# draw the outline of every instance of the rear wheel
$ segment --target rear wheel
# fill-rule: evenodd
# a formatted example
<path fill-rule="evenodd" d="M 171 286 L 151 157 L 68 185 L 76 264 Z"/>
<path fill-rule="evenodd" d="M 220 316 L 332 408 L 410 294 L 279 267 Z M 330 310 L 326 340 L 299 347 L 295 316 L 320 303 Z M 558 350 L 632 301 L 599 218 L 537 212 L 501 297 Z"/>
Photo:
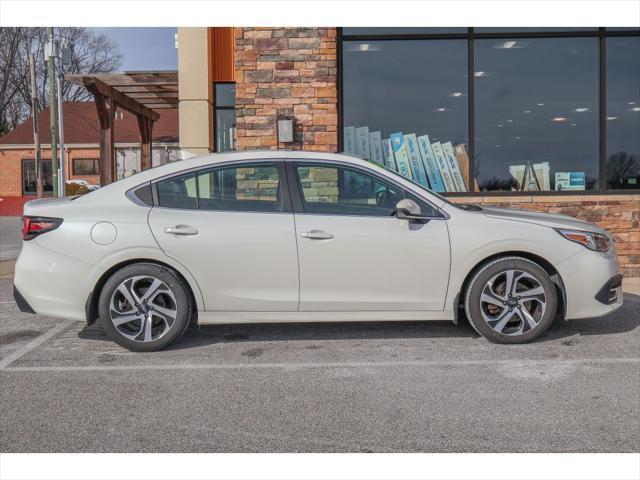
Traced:
<path fill-rule="evenodd" d="M 188 326 L 192 309 L 190 296 L 184 283 L 172 270 L 156 264 L 146 263 L 128 265 L 114 273 L 105 284 L 100 294 L 99 305 L 100 320 L 103 328 L 112 340 L 125 348 L 134 351 L 155 351 L 164 348 L 179 338 Z"/>
<path fill-rule="evenodd" d="M 537 264 L 523 257 L 503 257 L 490 262 L 478 270 L 470 281 L 466 294 L 465 309 L 468 318 L 475 330 L 492 342 L 501 343 L 524 343 L 539 337 L 552 323 L 555 317 L 557 308 L 557 295 L 555 287 L 546 271 Z"/>

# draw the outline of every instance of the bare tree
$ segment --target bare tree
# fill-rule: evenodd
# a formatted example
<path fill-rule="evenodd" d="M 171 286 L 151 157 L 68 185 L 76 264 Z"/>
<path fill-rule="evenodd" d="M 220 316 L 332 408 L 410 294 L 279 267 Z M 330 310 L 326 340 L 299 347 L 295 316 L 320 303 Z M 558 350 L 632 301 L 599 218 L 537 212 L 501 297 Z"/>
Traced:
<path fill-rule="evenodd" d="M 30 109 L 30 89 L 28 57 L 32 52 L 36 59 L 36 78 L 37 98 L 40 105 L 48 104 L 47 66 L 43 51 L 48 40 L 46 28 L 0 28 L 0 71 L 2 75 L 0 82 L 0 135 L 3 124 L 7 130 L 13 128 L 28 117 Z M 105 35 L 86 28 L 65 28 L 55 28 L 55 37 L 58 42 L 67 44 L 71 50 L 71 64 L 64 67 L 57 62 L 58 73 L 69 73 L 80 74 L 113 72 L 120 66 L 122 57 L 116 44 Z M 65 82 L 62 94 L 64 101 L 87 101 L 92 95 L 83 88 L 69 82 Z"/>

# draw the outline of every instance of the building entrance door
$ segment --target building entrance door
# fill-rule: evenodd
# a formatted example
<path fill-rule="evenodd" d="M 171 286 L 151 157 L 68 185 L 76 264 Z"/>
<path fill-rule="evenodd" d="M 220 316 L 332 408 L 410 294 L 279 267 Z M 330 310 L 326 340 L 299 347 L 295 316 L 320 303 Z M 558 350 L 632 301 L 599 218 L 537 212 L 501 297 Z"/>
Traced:
<path fill-rule="evenodd" d="M 22 195 L 36 195 L 36 180 L 35 159 L 22 159 Z M 51 160 L 42 160 L 42 169 L 43 191 L 44 195 L 51 195 L 53 192 L 53 180 L 52 175 Z"/>

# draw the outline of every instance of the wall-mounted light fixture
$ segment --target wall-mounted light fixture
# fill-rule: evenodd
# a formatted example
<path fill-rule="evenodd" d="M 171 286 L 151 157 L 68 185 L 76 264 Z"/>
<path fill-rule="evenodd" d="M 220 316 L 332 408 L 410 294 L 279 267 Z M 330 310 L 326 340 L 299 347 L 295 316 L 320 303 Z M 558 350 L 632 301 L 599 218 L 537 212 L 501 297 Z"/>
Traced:
<path fill-rule="evenodd" d="M 290 143 L 294 142 L 294 117 L 279 117 L 277 120 L 277 135 L 278 143 Z"/>

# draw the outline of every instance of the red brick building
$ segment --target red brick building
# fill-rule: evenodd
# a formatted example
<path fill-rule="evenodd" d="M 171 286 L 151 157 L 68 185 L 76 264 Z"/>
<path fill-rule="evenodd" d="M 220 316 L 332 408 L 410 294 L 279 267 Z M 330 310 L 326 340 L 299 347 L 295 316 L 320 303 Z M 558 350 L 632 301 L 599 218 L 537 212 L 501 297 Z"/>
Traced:
<path fill-rule="evenodd" d="M 98 160 L 99 156 L 99 124 L 96 108 L 93 102 L 69 102 L 64 104 L 64 117 L 65 147 L 64 158 L 65 178 L 69 180 L 83 180 L 93 184 L 99 184 Z M 28 120 L 0 138 L 0 197 L 13 197 L 29 195 L 35 195 L 35 180 L 33 132 L 32 119 Z M 119 176 L 127 175 L 140 170 L 140 146 L 139 131 L 136 117 L 125 111 L 117 110 L 115 122 L 115 142 Z M 178 116 L 176 110 L 163 110 L 153 132 L 153 166 L 177 159 L 178 145 Z M 50 116 L 48 108 L 40 112 L 39 117 L 41 148 L 45 194 L 52 192 L 51 177 L 51 161 L 49 120 Z"/>

